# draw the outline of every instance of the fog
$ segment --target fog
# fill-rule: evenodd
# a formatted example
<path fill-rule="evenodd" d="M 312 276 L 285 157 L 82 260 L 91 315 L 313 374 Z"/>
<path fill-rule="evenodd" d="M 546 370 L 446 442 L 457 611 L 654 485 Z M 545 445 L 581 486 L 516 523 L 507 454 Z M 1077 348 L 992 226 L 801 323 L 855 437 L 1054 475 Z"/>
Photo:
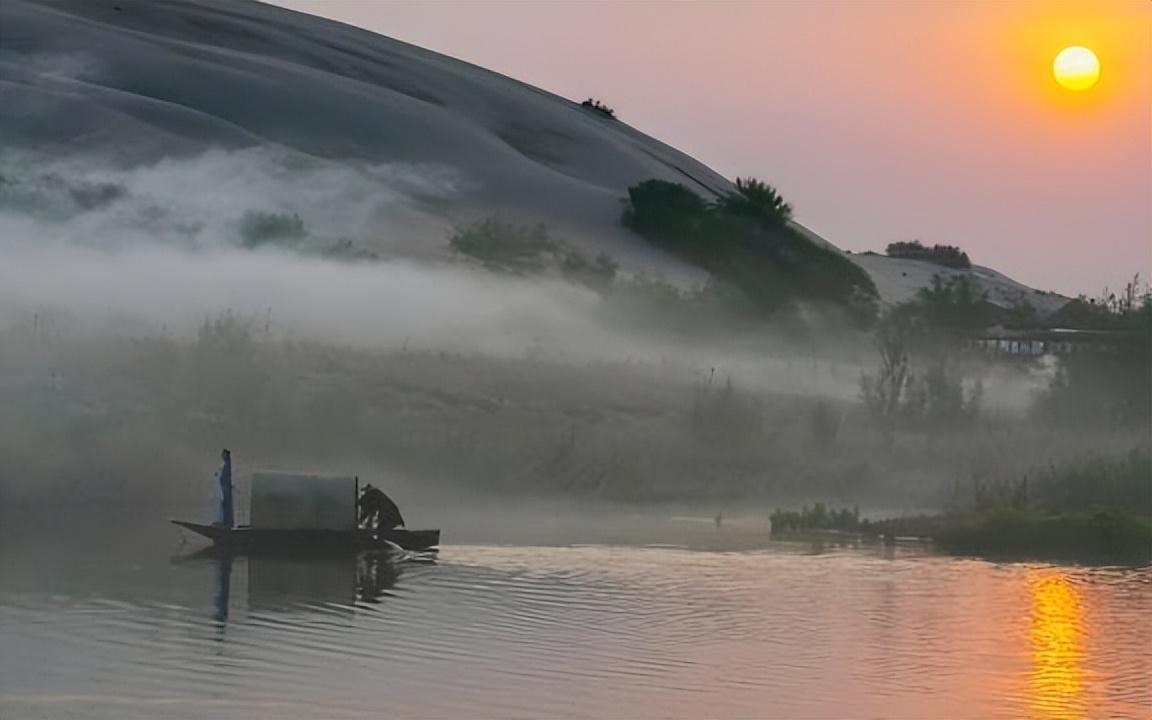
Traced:
<path fill-rule="evenodd" d="M 798 314 L 804 322 L 727 332 L 671 325 L 679 308 L 637 308 L 557 276 L 496 273 L 452 255 L 438 204 L 450 201 L 458 180 L 438 167 L 336 165 L 267 149 L 211 153 L 129 168 L 95 157 L 58 162 L 11 154 L 0 160 L 0 443 L 0 498 L 7 503 L 146 502 L 208 508 L 211 472 L 220 446 L 233 448 L 239 479 L 258 467 L 354 473 L 383 483 L 402 504 L 459 513 L 461 502 L 581 502 L 769 511 L 774 504 L 816 499 L 906 510 L 940 506 L 954 485 L 978 477 L 1016 477 L 1043 463 L 1093 450 L 1131 447 L 1127 433 L 1088 434 L 1036 427 L 1027 410 L 1053 367 L 970 366 L 986 390 L 981 422 L 960 432 L 914 435 L 887 447 L 860 404 L 860 377 L 876 363 L 871 337 L 813 311 Z M 253 212 L 296 216 L 305 229 L 290 243 L 245 243 L 244 217 Z M 360 253 L 350 258 L 329 252 L 335 247 Z"/>

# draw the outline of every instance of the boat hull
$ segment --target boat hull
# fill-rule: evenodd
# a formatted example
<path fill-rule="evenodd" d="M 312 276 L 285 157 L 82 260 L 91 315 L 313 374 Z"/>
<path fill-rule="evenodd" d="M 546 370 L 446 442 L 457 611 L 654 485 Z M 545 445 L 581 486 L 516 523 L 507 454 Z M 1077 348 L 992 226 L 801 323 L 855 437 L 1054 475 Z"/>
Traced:
<path fill-rule="evenodd" d="M 348 530 L 252 528 L 248 526 L 229 528 L 175 520 L 171 520 L 173 524 L 208 538 L 219 547 L 234 550 L 361 550 L 384 549 L 393 543 L 406 550 L 417 551 L 429 549 L 439 544 L 440 530 L 409 530 L 405 529 L 377 530 L 360 529 Z"/>

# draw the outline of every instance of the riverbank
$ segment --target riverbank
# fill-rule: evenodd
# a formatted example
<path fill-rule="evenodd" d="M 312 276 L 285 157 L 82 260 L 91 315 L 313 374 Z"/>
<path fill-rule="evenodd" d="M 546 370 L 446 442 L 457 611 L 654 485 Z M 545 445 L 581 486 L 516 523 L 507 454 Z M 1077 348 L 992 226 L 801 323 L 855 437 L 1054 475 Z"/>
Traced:
<path fill-rule="evenodd" d="M 902 539 L 929 541 L 941 552 L 956 555 L 970 555 L 999 559 L 1023 559 L 1134 563 L 1152 562 L 1152 516 L 1114 510 L 1076 513 L 1059 513 L 1002 509 L 909 516 L 877 520 L 860 519 L 858 511 L 837 510 L 818 504 L 813 508 L 804 507 L 799 511 L 776 511 L 772 517 L 773 538 L 835 538 L 844 542 L 895 542 Z"/>
<path fill-rule="evenodd" d="M 1047 514 L 1037 512 L 1000 510 L 989 512 L 949 516 L 932 536 L 935 546 L 948 553 L 994 557 L 1025 557 L 1041 559 L 1099 559 L 1129 562 L 1152 562 L 1152 517 L 1117 511 Z"/>

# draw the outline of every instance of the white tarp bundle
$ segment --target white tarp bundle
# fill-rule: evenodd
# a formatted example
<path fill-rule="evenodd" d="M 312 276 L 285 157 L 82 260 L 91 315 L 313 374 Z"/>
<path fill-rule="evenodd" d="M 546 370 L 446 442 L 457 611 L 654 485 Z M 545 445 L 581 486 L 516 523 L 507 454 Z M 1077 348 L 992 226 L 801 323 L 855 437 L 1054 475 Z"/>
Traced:
<path fill-rule="evenodd" d="M 298 529 L 326 529 L 340 530 L 356 528 L 356 477 L 302 475 L 271 472 L 256 472 L 253 476 L 251 488 L 250 523 L 253 528 Z"/>

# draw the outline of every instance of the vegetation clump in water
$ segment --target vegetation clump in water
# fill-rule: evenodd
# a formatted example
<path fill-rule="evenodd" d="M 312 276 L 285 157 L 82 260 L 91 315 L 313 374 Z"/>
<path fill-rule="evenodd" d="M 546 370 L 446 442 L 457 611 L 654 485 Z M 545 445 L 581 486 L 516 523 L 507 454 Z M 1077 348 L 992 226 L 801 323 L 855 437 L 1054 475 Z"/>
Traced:
<path fill-rule="evenodd" d="M 811 508 L 805 504 L 800 511 L 775 510 L 770 517 L 771 523 L 771 532 L 774 536 L 819 531 L 834 531 L 850 533 L 861 532 L 867 525 L 867 521 L 861 521 L 858 507 L 836 509 L 817 501 Z"/>

